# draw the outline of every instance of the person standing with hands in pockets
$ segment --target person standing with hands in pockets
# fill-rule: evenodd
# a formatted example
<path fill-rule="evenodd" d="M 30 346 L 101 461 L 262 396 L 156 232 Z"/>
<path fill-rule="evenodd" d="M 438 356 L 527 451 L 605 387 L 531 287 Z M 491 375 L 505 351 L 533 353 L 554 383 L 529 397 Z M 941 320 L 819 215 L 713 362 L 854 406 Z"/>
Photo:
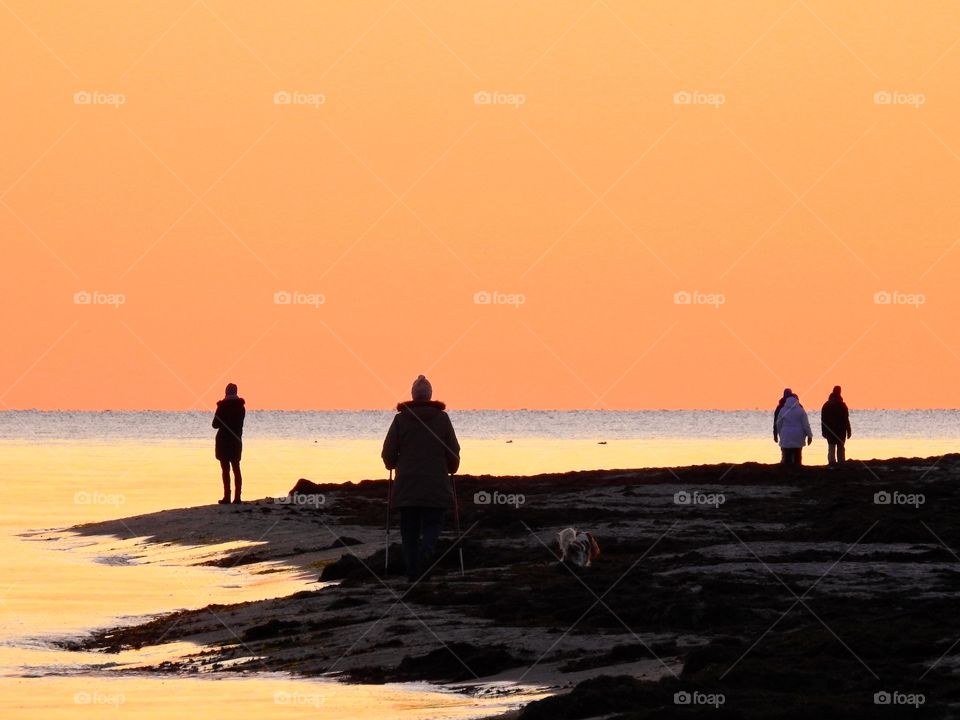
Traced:
<path fill-rule="evenodd" d="M 821 433 L 828 443 L 828 465 L 833 466 L 845 463 L 845 443 L 852 435 L 848 407 L 843 400 L 840 385 L 834 387 L 821 412 Z"/>
<path fill-rule="evenodd" d="M 384 441 L 381 457 L 387 470 L 396 470 L 395 483 L 390 501 L 392 506 L 400 509 L 401 534 L 407 578 L 414 583 L 432 563 L 439 537 L 443 515 L 455 502 L 450 475 L 457 473 L 460 462 L 460 447 L 444 403 L 432 400 L 432 385 L 421 374 L 414 382 L 411 390 L 412 400 L 400 403 Z"/>
<path fill-rule="evenodd" d="M 234 478 L 234 504 L 241 504 L 242 477 L 240 467 L 243 427 L 245 416 L 245 400 L 238 396 L 237 384 L 231 383 L 226 386 L 225 397 L 218 402 L 212 425 L 217 431 L 215 442 L 215 455 L 221 466 L 223 489 L 223 498 L 217 502 L 221 504 L 230 504 L 230 472 L 232 467 Z"/>

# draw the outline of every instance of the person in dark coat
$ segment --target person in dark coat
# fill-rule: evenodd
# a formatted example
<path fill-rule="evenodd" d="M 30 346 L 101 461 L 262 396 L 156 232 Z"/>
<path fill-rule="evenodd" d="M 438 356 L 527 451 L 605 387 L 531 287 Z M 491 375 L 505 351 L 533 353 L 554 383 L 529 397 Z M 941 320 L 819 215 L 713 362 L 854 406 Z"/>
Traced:
<path fill-rule="evenodd" d="M 444 403 L 432 400 L 432 385 L 421 374 L 412 385 L 412 401 L 400 402 L 384 442 L 381 456 L 387 469 L 397 471 L 390 501 L 392 507 L 399 508 L 401 533 L 407 577 L 413 583 L 430 567 L 439 537 L 443 513 L 456 502 L 449 475 L 457 473 L 460 462 L 460 447 Z"/>
<path fill-rule="evenodd" d="M 779 443 L 779 433 L 777 421 L 779 414 L 789 396 L 793 395 L 791 388 L 785 388 L 776 408 L 775 409 L 773 420 L 773 439 L 775 443 Z"/>
<path fill-rule="evenodd" d="M 852 435 L 848 406 L 843 400 L 840 386 L 835 386 L 827 401 L 822 407 L 821 416 L 821 433 L 828 443 L 828 465 L 833 466 L 845 463 L 845 443 Z"/>
<path fill-rule="evenodd" d="M 245 401 L 237 395 L 238 389 L 236 384 L 231 383 L 226 386 L 224 398 L 218 402 L 212 425 L 217 431 L 215 442 L 215 455 L 221 466 L 223 487 L 223 498 L 217 502 L 224 504 L 230 503 L 230 471 L 232 466 L 234 480 L 234 492 L 233 503 L 241 504 L 242 476 L 240 466 L 242 450 L 242 437 L 245 414 Z"/>

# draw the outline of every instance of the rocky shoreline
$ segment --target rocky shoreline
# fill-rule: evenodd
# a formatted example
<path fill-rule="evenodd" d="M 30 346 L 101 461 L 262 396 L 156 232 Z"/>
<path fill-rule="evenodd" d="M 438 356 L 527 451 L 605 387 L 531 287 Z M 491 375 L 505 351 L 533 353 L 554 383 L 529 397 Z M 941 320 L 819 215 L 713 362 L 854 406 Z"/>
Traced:
<path fill-rule="evenodd" d="M 532 686 L 557 688 L 558 695 L 524 707 L 522 718 L 640 718 L 688 716 L 755 718 L 873 717 L 882 712 L 948 718 L 960 707 L 960 620 L 956 611 L 960 590 L 960 455 L 939 458 L 854 461 L 838 469 L 815 467 L 792 470 L 757 464 L 585 472 L 525 477 L 457 477 L 463 539 L 460 548 L 446 541 L 432 577 L 411 586 L 403 577 L 399 543 L 391 547 L 389 568 L 384 572 L 385 481 L 315 487 L 316 494 L 227 506 L 188 508 L 72 528 L 83 535 L 143 536 L 145 542 L 197 545 L 247 541 L 212 564 L 272 573 L 281 562 L 322 576 L 316 587 L 283 598 L 186 610 L 65 642 L 65 648 L 113 652 L 174 641 L 197 642 L 196 654 L 136 672 L 286 672 L 369 683 L 422 680 L 452 684 L 478 692 Z M 603 553 L 592 568 L 574 570 L 556 562 L 554 536 L 571 525 L 597 536 Z M 459 550 L 463 550 L 466 572 L 460 573 Z"/>

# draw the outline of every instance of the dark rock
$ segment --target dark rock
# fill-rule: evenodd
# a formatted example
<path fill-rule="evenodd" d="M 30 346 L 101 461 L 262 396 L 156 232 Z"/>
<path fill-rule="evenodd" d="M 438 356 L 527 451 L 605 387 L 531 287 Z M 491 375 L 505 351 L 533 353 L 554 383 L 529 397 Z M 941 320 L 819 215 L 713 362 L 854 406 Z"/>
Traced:
<path fill-rule="evenodd" d="M 360 598 L 347 596 L 337 599 L 328 605 L 327 609 L 333 611 L 333 610 L 346 609 L 367 605 L 367 601 Z"/>
<path fill-rule="evenodd" d="M 665 706 L 669 696 L 672 706 L 672 698 L 666 683 L 652 684 L 643 682 L 628 676 L 601 676 L 580 683 L 568 694 L 547 698 L 526 706 L 520 716 L 520 720 L 571 720 L 604 716 L 619 712 L 624 712 L 642 707 L 649 711 L 659 706 Z"/>
<path fill-rule="evenodd" d="M 362 561 L 357 557 L 350 553 L 346 553 L 337 560 L 323 567 L 319 580 L 325 582 L 330 581 L 341 580 L 367 572 Z"/>
<path fill-rule="evenodd" d="M 273 619 L 264 624 L 251 627 L 243 631 L 242 636 L 242 640 L 250 642 L 278 637 L 293 634 L 302 628 L 302 623 L 295 621 L 286 621 Z"/>
<path fill-rule="evenodd" d="M 524 657 L 519 657 L 502 645 L 482 647 L 467 643 L 452 643 L 421 656 L 404 657 L 394 674 L 397 680 L 429 680 L 441 682 L 459 682 L 496 674 L 508 669 L 528 664 L 531 659 Z"/>
<path fill-rule="evenodd" d="M 342 547 L 357 545 L 362 544 L 362 541 L 351 537 L 337 537 L 328 547 L 328 549 L 336 549 Z"/>
<path fill-rule="evenodd" d="M 289 496 L 302 495 L 321 495 L 325 492 L 323 486 L 303 478 L 300 478 L 292 489 L 288 493 Z"/>

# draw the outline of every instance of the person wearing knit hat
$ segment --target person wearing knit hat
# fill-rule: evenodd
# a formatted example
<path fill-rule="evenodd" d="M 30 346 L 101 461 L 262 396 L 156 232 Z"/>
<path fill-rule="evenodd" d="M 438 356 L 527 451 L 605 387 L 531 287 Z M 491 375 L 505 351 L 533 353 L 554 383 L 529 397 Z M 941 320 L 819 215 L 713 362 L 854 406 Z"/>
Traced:
<path fill-rule="evenodd" d="M 386 468 L 396 472 L 390 499 L 390 508 L 399 508 L 402 544 L 406 571 L 409 582 L 416 582 L 431 566 L 439 538 L 444 512 L 455 503 L 450 475 L 457 473 L 460 462 L 460 446 L 444 403 L 432 400 L 432 386 L 425 376 L 419 375 L 411 386 L 411 401 L 400 402 L 384 441 L 381 457 Z"/>
<path fill-rule="evenodd" d="M 232 467 L 234 479 L 234 494 L 233 503 L 241 504 L 242 477 L 240 467 L 242 451 L 242 437 L 245 414 L 245 400 L 238 396 L 237 384 L 229 383 L 225 389 L 224 398 L 218 402 L 212 425 L 217 431 L 215 442 L 215 458 L 220 462 L 223 486 L 223 498 L 217 502 L 221 504 L 230 503 L 230 472 Z"/>
<path fill-rule="evenodd" d="M 411 393 L 413 401 L 430 401 L 432 398 L 432 386 L 428 379 L 422 374 L 417 377 L 412 386 Z"/>
<path fill-rule="evenodd" d="M 849 413 L 849 409 L 842 397 L 840 385 L 834 387 L 832 392 L 823 406 L 821 412 L 821 432 L 828 444 L 828 465 L 833 466 L 845 463 L 845 443 L 852 435 Z"/>

